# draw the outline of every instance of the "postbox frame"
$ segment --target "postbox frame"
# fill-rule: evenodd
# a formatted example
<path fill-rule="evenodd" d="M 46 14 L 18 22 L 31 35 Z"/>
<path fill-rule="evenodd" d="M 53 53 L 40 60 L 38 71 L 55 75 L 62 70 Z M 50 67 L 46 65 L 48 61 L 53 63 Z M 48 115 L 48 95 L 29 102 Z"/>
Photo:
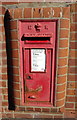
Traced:
<path fill-rule="evenodd" d="M 20 49 L 20 72 L 22 87 L 21 89 L 22 93 L 22 99 L 21 103 L 22 105 L 31 106 L 40 106 L 49 107 L 53 107 L 55 104 L 54 105 L 55 101 L 55 84 L 56 70 L 56 55 L 57 51 L 56 53 L 57 43 L 57 26 L 58 20 L 56 19 L 30 19 L 32 20 L 28 19 L 26 20 L 19 20 L 19 35 Z M 26 45 L 25 46 L 23 41 L 21 41 L 21 35 L 20 37 L 21 31 L 21 23 L 24 22 L 42 22 L 40 21 L 44 22 L 42 21 L 49 22 L 55 22 L 55 26 L 56 24 L 55 29 L 55 39 L 54 37 L 55 40 L 54 47 L 50 46 L 52 47 L 49 47 L 50 49 L 51 48 L 53 52 L 52 51 L 53 57 L 53 63 L 51 64 L 53 64 L 52 68 L 53 70 L 51 78 L 52 80 L 51 91 L 50 91 L 52 94 L 51 99 L 51 103 L 49 104 L 44 104 L 38 103 L 40 104 L 35 103 L 37 104 L 33 103 L 34 104 L 31 103 L 27 103 L 29 104 L 25 103 L 25 98 L 24 94 L 25 96 L 24 87 L 24 79 L 23 75 L 24 71 L 24 65 L 23 60 L 24 62 L 23 58 L 24 54 L 24 50 L 27 48 L 37 48 L 36 46 L 36 44 L 33 45 L 35 46 L 30 46 L 30 43 L 28 47 L 25 47 Z M 38 47 L 39 48 L 43 48 L 47 49 L 48 47 L 47 48 L 46 44 L 43 45 L 42 43 L 42 46 Z"/>

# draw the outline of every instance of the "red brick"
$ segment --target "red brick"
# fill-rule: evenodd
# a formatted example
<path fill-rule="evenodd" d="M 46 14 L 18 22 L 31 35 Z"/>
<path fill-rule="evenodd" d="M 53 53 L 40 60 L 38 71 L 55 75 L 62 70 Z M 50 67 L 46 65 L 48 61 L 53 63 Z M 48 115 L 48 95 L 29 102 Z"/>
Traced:
<path fill-rule="evenodd" d="M 8 88 L 2 88 L 2 93 L 4 94 L 8 94 Z"/>
<path fill-rule="evenodd" d="M 72 16 L 73 22 L 77 22 L 77 14 L 73 14 Z"/>
<path fill-rule="evenodd" d="M 75 95 L 76 94 L 76 90 L 74 88 L 73 90 L 69 89 L 67 91 L 67 95 Z"/>
<path fill-rule="evenodd" d="M 49 8 L 43 8 L 43 14 L 44 18 L 48 18 L 53 15 L 51 13 L 52 9 L 48 7 Z"/>
<path fill-rule="evenodd" d="M 60 17 L 61 8 L 59 7 L 54 7 L 52 8 L 54 13 L 53 17 Z"/>
<path fill-rule="evenodd" d="M 8 100 L 8 95 L 4 95 L 4 100 Z"/>
<path fill-rule="evenodd" d="M 3 80 L 7 80 L 7 74 L 3 74 L 2 77 Z"/>
<path fill-rule="evenodd" d="M 66 118 L 71 118 L 71 119 L 76 117 L 75 112 L 76 111 L 72 111 L 68 110 L 70 111 L 65 111 L 64 116 Z"/>
<path fill-rule="evenodd" d="M 1 104 L 0 109 L 0 110 L 1 113 L 2 112 L 3 108 Z M 0 113 L 0 117 L 1 118 L 2 118 L 2 114 Z"/>
<path fill-rule="evenodd" d="M 17 67 L 13 68 L 13 74 L 18 74 L 19 76 L 19 68 L 15 68 Z"/>
<path fill-rule="evenodd" d="M 63 17 L 66 18 L 70 18 L 70 7 L 63 7 L 62 9 L 63 13 Z"/>
<path fill-rule="evenodd" d="M 42 108 L 42 112 L 50 112 L 50 109 L 48 108 Z"/>
<path fill-rule="evenodd" d="M 68 47 L 68 39 L 64 39 L 66 40 L 60 40 L 59 45 L 60 48 L 67 47 Z"/>
<path fill-rule="evenodd" d="M 32 16 L 32 8 L 24 8 L 24 18 L 31 18 Z"/>
<path fill-rule="evenodd" d="M 2 112 L 6 111 L 4 112 L 8 113 L 12 113 L 12 111 L 8 109 L 7 105 L 6 107 L 3 107 Z"/>
<path fill-rule="evenodd" d="M 0 100 L 2 101 L 2 97 L 3 98 L 1 94 L 0 96 Z M 1 83 L 0 82 L 0 84 L 1 84 Z M 0 87 L 1 87 L 1 86 L 0 85 Z"/>
<path fill-rule="evenodd" d="M 65 29 L 67 30 L 63 29 L 61 29 L 60 32 L 60 38 L 69 38 L 69 30 Z"/>
<path fill-rule="evenodd" d="M 74 74 L 77 73 L 77 67 L 69 67 L 68 71 L 70 71 L 68 72 Z"/>
<path fill-rule="evenodd" d="M 77 103 L 75 103 L 75 108 L 77 108 Z"/>
<path fill-rule="evenodd" d="M 70 49 L 77 49 L 77 42 L 70 42 Z"/>
<path fill-rule="evenodd" d="M 69 20 L 65 19 L 61 19 L 60 22 L 60 28 L 69 28 L 70 24 L 69 22 L 71 22 Z"/>
<path fill-rule="evenodd" d="M 13 75 L 14 82 L 19 82 L 19 76 L 17 76 Z"/>
<path fill-rule="evenodd" d="M 38 18 L 42 17 L 42 9 L 40 8 L 34 8 L 33 11 L 33 16 L 34 18 Z"/>
<path fill-rule="evenodd" d="M 0 74 L 0 79 L 2 79 L 2 74 Z"/>
<path fill-rule="evenodd" d="M 16 41 L 12 41 L 11 44 L 11 48 L 14 49 L 18 49 L 18 42 Z"/>
<path fill-rule="evenodd" d="M 14 18 L 22 18 L 22 8 L 17 8 L 15 9 L 14 10 Z"/>
<path fill-rule="evenodd" d="M 15 59 L 12 61 L 12 65 L 15 66 L 19 66 L 19 60 Z"/>
<path fill-rule="evenodd" d="M 4 24 L 4 17 L 2 16 L 0 16 L 0 24 Z"/>
<path fill-rule="evenodd" d="M 34 111 L 32 107 L 27 107 L 26 110 L 29 111 Z"/>
<path fill-rule="evenodd" d="M 0 106 L 2 106 L 2 100 L 0 103 Z"/>
<path fill-rule="evenodd" d="M 0 55 L 2 58 L 6 57 L 6 51 L 2 51 L 2 53 Z"/>
<path fill-rule="evenodd" d="M 76 97 L 74 96 L 69 97 L 71 96 L 67 96 L 66 99 L 67 102 L 75 102 L 76 101 Z"/>
<path fill-rule="evenodd" d="M 69 59 L 69 66 L 77 66 L 77 60 L 75 59 Z M 72 58 L 72 55 L 71 56 Z"/>
<path fill-rule="evenodd" d="M 0 43 L 0 46 L 2 50 L 2 43 Z M 2 51 L 1 50 L 1 52 L 2 52 Z"/>
<path fill-rule="evenodd" d="M 41 112 L 41 108 L 35 108 L 36 113 L 37 112 Z"/>
<path fill-rule="evenodd" d="M 15 105 L 21 106 L 20 105 L 20 99 L 15 99 L 17 98 L 14 99 Z"/>
<path fill-rule="evenodd" d="M 33 118 L 53 118 L 53 115 L 49 115 L 41 114 L 43 115 L 39 114 L 37 114 L 33 116 L 35 117 Z"/>
<path fill-rule="evenodd" d="M 62 99 L 65 97 L 65 92 L 61 92 L 63 93 L 58 93 L 56 94 L 56 98 L 57 100 Z"/>
<path fill-rule="evenodd" d="M 28 0 L 23 1 L 25 0 L 19 0 L 20 2 L 18 3 L 26 2 L 24 3 L 28 3 L 31 2 L 29 3 L 34 2 L 43 2 L 43 0 L 39 0 L 35 1 L 37 0 L 31 0 L 33 1 L 30 0 L 26 1 Z"/>
<path fill-rule="evenodd" d="M 0 41 L 3 41 L 3 36 L 4 35 L 0 34 Z"/>
<path fill-rule="evenodd" d="M 0 61 L 0 66 L 2 66 L 2 61 Z"/>
<path fill-rule="evenodd" d="M 33 118 L 33 115 L 31 114 L 25 113 L 27 114 L 23 113 L 18 113 L 20 114 L 16 113 L 14 115 L 15 118 L 27 118 L 25 119 L 29 118 Z"/>
<path fill-rule="evenodd" d="M 63 106 L 59 108 L 59 111 L 62 113 L 64 113 L 65 109 L 65 106 Z"/>
<path fill-rule="evenodd" d="M 66 108 L 74 108 L 74 103 L 66 103 L 65 107 L 66 105 Z"/>
<path fill-rule="evenodd" d="M 72 4 L 70 5 L 71 9 L 70 7 L 71 12 L 77 12 L 77 4 L 75 3 L 76 4 Z"/>
<path fill-rule="evenodd" d="M 68 75 L 68 81 L 77 81 L 77 75 Z"/>
<path fill-rule="evenodd" d="M 57 115 L 53 117 L 55 118 L 53 119 L 58 118 L 63 118 L 63 116 L 59 115 Z"/>
<path fill-rule="evenodd" d="M 11 32 L 10 37 L 12 39 L 18 39 L 18 35 L 17 31 L 11 31 L 10 34 Z"/>
<path fill-rule="evenodd" d="M 15 19 L 14 21 L 10 21 L 10 29 L 17 29 L 17 21 Z"/>
<path fill-rule="evenodd" d="M 63 85 L 58 85 L 57 87 L 57 91 L 60 92 L 65 90 L 66 86 L 66 84 L 61 84 Z"/>
<path fill-rule="evenodd" d="M 15 90 L 19 90 L 20 88 L 20 84 L 14 82 L 13 89 Z"/>
<path fill-rule="evenodd" d="M 67 88 L 75 88 L 77 85 L 77 83 L 75 82 L 68 82 L 67 84 Z"/>
<path fill-rule="evenodd" d="M 13 118 L 13 113 L 2 113 L 2 117 L 5 118 Z"/>
<path fill-rule="evenodd" d="M 17 106 L 15 110 L 18 111 L 25 111 L 25 107 L 21 106 L 23 107 Z"/>
<path fill-rule="evenodd" d="M 8 61 L 10 66 L 14 66 L 18 67 L 19 65 L 19 60 L 18 59 L 9 59 Z M 17 56 L 18 57 L 16 54 L 15 57 Z M 18 50 L 13 50 L 16 51 Z M 14 58 L 14 56 L 12 57 Z M 14 54 L 14 53 L 13 52 L 13 54 Z M 18 54 L 18 53 L 17 52 L 17 54 Z"/>
<path fill-rule="evenodd" d="M 4 26 L 0 26 L 0 32 L 2 32 L 3 34 L 4 30 Z"/>
<path fill-rule="evenodd" d="M 4 15 L 6 10 L 7 9 L 2 6 L 0 6 L 0 15 L 4 14 L 2 15 Z"/>
<path fill-rule="evenodd" d="M 12 58 L 18 58 L 19 54 L 18 55 L 18 50 L 12 50 Z"/>
<path fill-rule="evenodd" d="M 2 87 L 6 87 L 6 81 L 2 81 Z"/>
<path fill-rule="evenodd" d="M 51 112 L 57 112 L 58 109 L 56 108 L 51 108 Z"/>
<path fill-rule="evenodd" d="M 72 23 L 70 27 L 71 32 L 73 32 L 77 31 L 77 24 L 73 23 Z"/>
<path fill-rule="evenodd" d="M 3 101 L 2 104 L 2 106 L 8 106 L 8 101 L 6 102 L 7 101 Z"/>
<path fill-rule="evenodd" d="M 0 41 L 5 41 L 5 35 L 4 34 L 0 34 Z"/>
<path fill-rule="evenodd" d="M 67 73 L 67 67 L 62 67 L 64 68 L 58 68 L 58 75 L 62 75 Z"/>
<path fill-rule="evenodd" d="M 70 36 L 71 41 L 72 40 L 76 40 L 77 38 L 77 33 L 71 33 Z"/>
<path fill-rule="evenodd" d="M 67 65 L 67 58 L 62 58 L 58 59 L 58 66 L 63 66 Z"/>
<path fill-rule="evenodd" d="M 6 57 L 6 51 L 0 51 L 0 57 Z"/>
<path fill-rule="evenodd" d="M 20 91 L 15 91 L 14 89 L 14 97 L 19 98 L 20 98 Z"/>
<path fill-rule="evenodd" d="M 59 57 L 64 57 L 68 56 L 68 49 L 59 49 L 58 54 L 59 52 Z"/>
<path fill-rule="evenodd" d="M 19 2 L 16 2 L 12 1 L 14 2 L 10 1 L 12 2 L 5 1 L 7 2 L 2 2 L 3 5 L 8 5 L 17 4 Z"/>
<path fill-rule="evenodd" d="M 58 76 L 57 79 L 57 84 L 61 84 L 66 82 L 67 75 L 66 77 L 66 75 L 64 76 Z"/>
<path fill-rule="evenodd" d="M 0 87 L 2 87 L 2 81 L 0 81 Z"/>
<path fill-rule="evenodd" d="M 77 58 L 77 51 L 76 51 L 72 49 L 72 51 L 71 49 L 69 55 L 70 57 L 71 58 Z M 76 59 L 75 62 L 76 64 Z"/>
<path fill-rule="evenodd" d="M 2 51 L 2 57 L 6 57 L 6 51 Z"/>
<path fill-rule="evenodd" d="M 7 68 L 6 67 L 2 67 L 2 69 L 0 69 L 1 74 L 2 73 L 6 73 L 7 72 Z"/>
<path fill-rule="evenodd" d="M 3 50 L 6 49 L 6 43 L 2 43 L 2 48 Z"/>

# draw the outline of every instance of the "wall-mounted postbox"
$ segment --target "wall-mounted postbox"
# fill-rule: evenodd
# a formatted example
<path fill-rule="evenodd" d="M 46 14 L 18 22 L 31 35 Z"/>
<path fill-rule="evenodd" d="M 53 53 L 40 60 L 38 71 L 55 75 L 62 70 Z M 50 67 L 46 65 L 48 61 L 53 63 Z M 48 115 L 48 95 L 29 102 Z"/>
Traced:
<path fill-rule="evenodd" d="M 54 88 L 55 70 L 55 58 L 56 40 L 56 20 L 51 21 L 51 20 L 36 20 L 32 21 L 19 21 L 19 25 L 20 39 L 20 49 L 21 54 L 20 58 L 21 70 L 22 86 L 22 95 L 23 103 L 25 103 L 27 105 L 44 106 L 49 106 L 53 105 L 54 101 Z"/>

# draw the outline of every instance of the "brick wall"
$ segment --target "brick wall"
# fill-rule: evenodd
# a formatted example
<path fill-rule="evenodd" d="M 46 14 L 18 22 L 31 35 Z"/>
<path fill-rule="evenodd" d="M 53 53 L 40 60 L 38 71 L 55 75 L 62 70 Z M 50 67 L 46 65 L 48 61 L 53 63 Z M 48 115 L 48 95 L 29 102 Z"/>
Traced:
<path fill-rule="evenodd" d="M 7 65 L 6 50 L 6 44 L 5 35 L 4 24 L 4 20 L 3 22 L 4 18 L 5 8 L 3 7 L 1 1 L 0 4 L 0 118 L 2 118 L 2 114 L 1 113 L 3 110 L 3 105 L 8 106 L 8 98 L 7 93 L 8 95 L 7 88 L 8 90 L 7 85 Z"/>
<path fill-rule="evenodd" d="M 76 80 L 75 82 L 76 74 L 76 4 L 74 4 L 68 5 L 64 4 L 58 8 L 56 4 L 54 7 L 54 5 L 50 7 L 41 5 L 43 7 L 39 7 L 37 2 L 37 7 L 31 6 L 33 7 L 23 7 L 23 5 L 17 8 L 12 6 L 12 9 L 10 6 L 2 15 L 2 11 L 0 16 L 2 20 L 0 33 L 1 33 L 0 42 L 2 46 L 1 52 L 1 75 L 1 85 L 0 89 L 2 90 L 1 93 L 2 103 L 1 101 L 2 107 L 1 111 L 2 117 L 3 118 L 59 118 L 76 117 L 75 111 L 77 106 L 76 103 Z M 19 34 L 18 32 L 19 28 L 18 24 L 19 20 L 31 19 L 33 20 L 38 18 L 47 19 L 56 19 L 58 20 L 57 33 L 57 51 L 56 70 L 55 89 L 55 103 L 53 108 L 49 107 L 41 107 L 33 106 L 35 107 L 22 105 L 22 93 L 21 89 L 22 89 L 21 85 L 20 66 L 20 49 Z M 5 8 L 1 6 L 1 9 L 5 9 Z M 3 29 L 4 27 L 5 25 L 5 30 Z M 5 41 L 5 37 L 6 35 L 6 39 Z M 3 22 L 4 19 L 4 24 Z M 7 76 L 8 73 L 8 78 Z"/>
<path fill-rule="evenodd" d="M 69 114 L 72 116 L 74 116 L 77 109 L 76 103 L 77 101 L 77 95 L 76 97 L 77 93 L 77 88 L 76 90 L 77 84 L 77 79 L 76 81 L 77 77 L 77 61 L 76 63 L 77 59 L 77 39 L 76 35 L 77 31 L 77 22 L 76 18 L 77 14 L 77 4 L 72 4 L 71 6 L 70 13 L 71 11 L 70 21 L 71 19 L 70 30 L 70 36 L 69 51 L 69 56 L 68 67 L 69 65 L 68 70 L 68 77 L 67 86 L 67 90 L 66 105 L 66 109 L 67 113 L 68 113 L 69 110 Z M 68 114 L 67 114 L 65 115 L 68 117 L 69 117 Z M 77 113 L 76 116 L 77 118 Z"/>

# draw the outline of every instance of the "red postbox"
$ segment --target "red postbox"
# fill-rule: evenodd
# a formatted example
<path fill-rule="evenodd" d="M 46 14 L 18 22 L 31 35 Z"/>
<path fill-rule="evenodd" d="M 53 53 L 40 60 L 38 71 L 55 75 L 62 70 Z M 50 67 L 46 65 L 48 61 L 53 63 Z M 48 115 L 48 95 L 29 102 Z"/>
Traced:
<path fill-rule="evenodd" d="M 45 106 L 49 106 L 53 105 L 54 101 L 54 88 L 55 82 L 54 84 L 55 76 L 55 61 L 56 57 L 55 53 L 56 49 L 56 32 L 57 20 L 29 20 L 25 21 L 21 20 L 20 22 L 19 20 L 19 25 L 20 43 L 20 51 L 21 55 L 20 57 L 21 69 L 20 74 L 21 72 L 22 86 L 22 95 L 23 103 L 26 105 Z"/>

